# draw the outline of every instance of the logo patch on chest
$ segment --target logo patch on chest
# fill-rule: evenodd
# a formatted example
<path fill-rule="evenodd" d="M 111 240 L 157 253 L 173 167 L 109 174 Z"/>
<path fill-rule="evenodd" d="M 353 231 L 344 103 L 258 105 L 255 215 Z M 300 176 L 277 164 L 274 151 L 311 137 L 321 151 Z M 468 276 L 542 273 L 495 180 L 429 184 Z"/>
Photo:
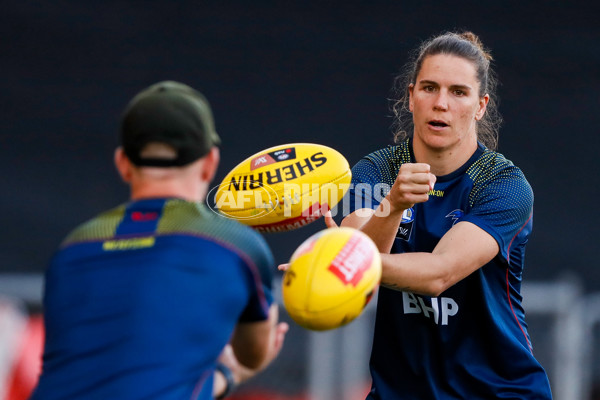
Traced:
<path fill-rule="evenodd" d="M 459 209 L 456 209 L 446 215 L 446 218 L 451 218 L 452 220 L 452 225 L 456 224 L 464 215 L 464 211 Z"/>

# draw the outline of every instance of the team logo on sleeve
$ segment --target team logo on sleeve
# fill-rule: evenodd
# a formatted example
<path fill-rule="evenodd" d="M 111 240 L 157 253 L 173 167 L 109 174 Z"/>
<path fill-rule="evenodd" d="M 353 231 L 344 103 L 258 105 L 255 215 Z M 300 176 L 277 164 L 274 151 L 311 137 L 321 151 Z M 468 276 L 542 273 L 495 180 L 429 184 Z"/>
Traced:
<path fill-rule="evenodd" d="M 464 215 L 464 211 L 460 210 L 461 209 L 456 209 L 446 215 L 446 218 L 451 218 L 452 220 L 452 225 L 456 224 Z"/>
<path fill-rule="evenodd" d="M 403 212 L 402 219 L 396 235 L 396 238 L 407 241 L 410 239 L 411 234 L 414 221 L 415 213 L 413 208 L 409 208 Z"/>

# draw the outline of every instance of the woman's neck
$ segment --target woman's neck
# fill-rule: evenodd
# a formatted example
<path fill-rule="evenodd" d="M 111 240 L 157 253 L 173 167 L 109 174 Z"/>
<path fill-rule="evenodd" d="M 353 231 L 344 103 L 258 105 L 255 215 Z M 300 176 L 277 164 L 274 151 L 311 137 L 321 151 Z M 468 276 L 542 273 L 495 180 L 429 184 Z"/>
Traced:
<path fill-rule="evenodd" d="M 431 173 L 437 176 L 443 176 L 452 173 L 458 169 L 468 161 L 477 149 L 478 144 L 476 140 L 458 144 L 449 148 L 440 149 L 428 147 L 425 143 L 413 139 L 413 152 L 416 162 L 429 164 L 431 169 Z"/>

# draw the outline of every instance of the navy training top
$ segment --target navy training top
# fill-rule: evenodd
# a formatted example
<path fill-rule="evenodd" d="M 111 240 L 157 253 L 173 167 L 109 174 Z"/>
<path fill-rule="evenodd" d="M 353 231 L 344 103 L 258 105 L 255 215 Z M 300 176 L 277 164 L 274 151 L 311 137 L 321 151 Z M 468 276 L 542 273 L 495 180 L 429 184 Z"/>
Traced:
<path fill-rule="evenodd" d="M 495 398 L 518 399 L 551 399 L 551 393 L 547 375 L 533 355 L 524 315 L 520 291 L 526 245 L 532 226 L 533 192 L 521 171 L 503 156 L 480 145 L 468 162 L 456 171 L 446 176 L 438 176 L 427 202 L 421 203 L 404 212 L 391 253 L 418 252 L 431 252 L 444 234 L 458 221 L 468 221 L 486 231 L 497 241 L 500 251 L 494 259 L 435 298 L 381 287 L 378 298 L 376 321 L 370 365 L 373 387 L 367 399 L 488 399 Z M 415 162 L 410 140 L 373 152 L 358 162 L 352 169 L 353 179 L 349 192 L 351 212 L 361 208 L 376 208 L 389 191 L 403 163 Z"/>
<path fill-rule="evenodd" d="M 41 378 L 31 399 L 212 399 L 212 382 L 215 362 L 237 323 L 266 320 L 271 302 L 271 269 L 275 263 L 264 239 L 250 228 L 213 213 L 201 204 L 175 199 L 147 199 L 129 203 L 104 213 L 74 230 L 54 256 L 46 272 L 44 311 L 46 337 Z"/>

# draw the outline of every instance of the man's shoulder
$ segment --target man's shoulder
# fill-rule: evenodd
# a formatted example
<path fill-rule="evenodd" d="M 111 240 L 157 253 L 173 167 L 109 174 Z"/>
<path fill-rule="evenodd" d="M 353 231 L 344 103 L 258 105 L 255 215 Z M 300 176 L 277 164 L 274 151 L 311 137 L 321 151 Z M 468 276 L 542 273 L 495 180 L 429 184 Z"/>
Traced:
<path fill-rule="evenodd" d="M 125 205 L 120 205 L 109 210 L 105 211 L 75 227 L 65 238 L 62 243 L 62 247 L 77 242 L 82 242 L 108 239 L 114 236 L 114 233 L 118 225 L 122 219 L 125 212 Z"/>
<path fill-rule="evenodd" d="M 272 254 L 264 238 L 251 228 L 221 214 L 202 203 L 184 202 L 178 199 L 166 204 L 163 215 L 157 231 L 157 235 L 184 235 L 195 236 L 203 240 L 209 240 L 235 251 L 249 256 L 254 261 L 271 263 Z"/>
<path fill-rule="evenodd" d="M 255 262 L 267 262 L 272 256 L 269 248 L 263 237 L 251 228 L 224 216 L 206 206 L 204 203 L 187 201 L 180 199 L 168 199 L 163 203 L 158 221 L 152 231 L 144 231 L 143 236 L 168 237 L 178 236 L 211 242 L 236 252 L 244 257 L 249 256 Z M 92 242 L 102 242 L 107 240 L 123 238 L 119 232 L 120 227 L 127 215 L 132 213 L 136 203 L 130 202 L 101 213 L 73 229 L 62 242 L 61 248 Z M 141 236 L 142 234 L 128 233 L 127 238 Z"/>
<path fill-rule="evenodd" d="M 187 202 L 175 200 L 166 204 L 161 222 L 158 227 L 157 234 L 166 234 L 181 233 L 196 234 L 202 236 L 234 242 L 243 240 L 248 241 L 263 241 L 262 236 L 249 227 L 210 208 L 202 203 Z"/>

